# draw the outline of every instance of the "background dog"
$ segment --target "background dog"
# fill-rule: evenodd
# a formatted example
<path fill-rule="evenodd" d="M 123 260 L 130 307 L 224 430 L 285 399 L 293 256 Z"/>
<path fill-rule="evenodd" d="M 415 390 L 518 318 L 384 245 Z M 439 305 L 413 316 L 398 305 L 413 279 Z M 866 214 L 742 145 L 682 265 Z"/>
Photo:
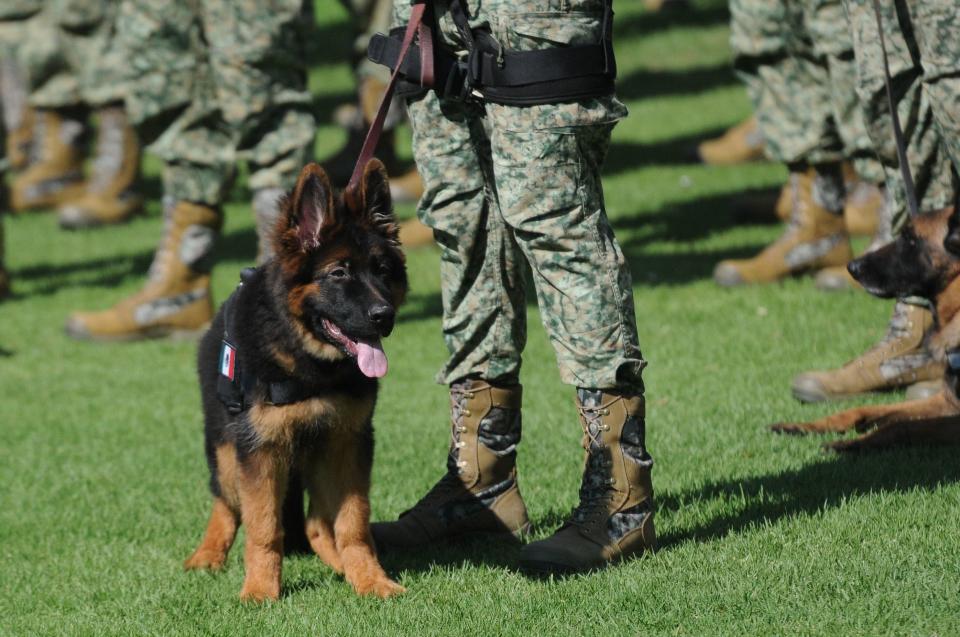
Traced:
<path fill-rule="evenodd" d="M 324 171 L 316 163 L 304 167 L 294 191 L 281 202 L 282 212 L 275 231 L 275 258 L 245 277 L 241 286 L 220 310 L 200 345 L 198 366 L 204 412 L 206 449 L 214 505 L 204 538 L 185 564 L 185 568 L 222 568 L 241 520 L 247 530 L 244 558 L 246 573 L 240 598 L 252 600 L 276 599 L 280 593 L 282 556 L 286 534 L 288 545 L 305 537 L 316 554 L 351 583 L 357 593 L 387 597 L 405 590 L 389 579 L 378 562 L 369 529 L 369 492 L 373 447 L 372 419 L 379 378 L 387 372 L 387 359 L 379 341 L 393 329 L 396 308 L 403 302 L 407 289 L 405 262 L 399 247 L 386 173 L 378 159 L 366 164 L 358 191 L 335 194 Z M 309 508 L 304 525 L 303 488 L 309 495 Z M 229 410 L 222 395 L 234 391 Z"/>
<path fill-rule="evenodd" d="M 933 305 L 936 324 L 925 344 L 936 358 L 947 363 L 943 386 L 940 392 L 928 398 L 887 405 L 854 408 L 810 423 L 780 423 L 770 427 L 777 432 L 794 434 L 857 431 L 863 434 L 855 438 L 828 443 L 824 446 L 841 452 L 906 444 L 960 444 L 960 398 L 957 384 L 960 371 L 960 215 L 954 207 L 934 214 L 915 217 L 896 240 L 851 262 L 847 269 L 870 293 L 882 298 L 917 296 L 928 299 Z"/>

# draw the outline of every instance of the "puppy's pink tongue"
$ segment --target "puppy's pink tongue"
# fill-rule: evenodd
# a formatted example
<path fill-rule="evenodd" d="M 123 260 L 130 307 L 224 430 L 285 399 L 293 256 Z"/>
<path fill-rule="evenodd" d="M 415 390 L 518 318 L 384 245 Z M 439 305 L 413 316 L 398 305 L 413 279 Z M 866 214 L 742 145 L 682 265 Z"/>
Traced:
<path fill-rule="evenodd" d="M 357 341 L 357 360 L 359 368 L 364 375 L 371 378 L 379 378 L 385 376 L 388 370 L 388 363 L 387 358 L 382 348 L 380 341 L 371 342 L 367 341 Z"/>

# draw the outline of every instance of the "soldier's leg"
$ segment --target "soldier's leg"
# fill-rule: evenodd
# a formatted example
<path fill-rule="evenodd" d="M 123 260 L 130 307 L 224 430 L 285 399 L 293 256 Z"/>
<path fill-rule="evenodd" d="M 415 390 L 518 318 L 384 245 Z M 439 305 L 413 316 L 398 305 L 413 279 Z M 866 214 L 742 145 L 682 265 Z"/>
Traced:
<path fill-rule="evenodd" d="M 731 4 L 732 45 L 735 52 L 735 69 L 747 86 L 770 157 L 786 164 L 790 170 L 789 199 L 792 203 L 791 219 L 785 234 L 753 259 L 721 261 L 713 275 L 718 284 L 727 286 L 774 281 L 799 272 L 846 264 L 852 255 L 842 214 L 845 192 L 841 166 L 844 150 L 831 106 L 829 70 L 823 60 L 812 51 L 806 23 L 807 13 L 803 4 L 781 0 L 734 0 Z"/>
<path fill-rule="evenodd" d="M 118 3 L 92 3 L 102 10 L 99 29 L 77 28 L 70 24 L 61 25 L 60 29 L 69 45 L 66 58 L 79 83 L 80 94 L 96 120 L 96 136 L 93 142 L 89 172 L 81 196 L 57 209 L 61 227 L 72 229 L 125 222 L 143 209 L 143 199 L 139 192 L 141 149 L 139 137 L 126 111 L 124 104 L 129 66 L 132 62 L 122 44 L 117 41 Z"/>
<path fill-rule="evenodd" d="M 521 533 L 528 527 L 527 513 L 516 483 L 515 448 L 520 438 L 520 355 L 526 340 L 524 284 L 522 257 L 506 232 L 489 187 L 491 172 L 489 138 L 476 106 L 467 109 L 461 104 L 443 103 L 432 93 L 409 103 L 409 114 L 414 133 L 414 154 L 426 188 L 418 210 L 422 222 L 432 229 L 441 251 L 442 329 L 450 357 L 438 376 L 438 381 L 451 386 L 451 439 L 446 473 L 436 486 L 398 521 L 375 524 L 373 530 L 379 546 L 411 547 L 459 534 L 477 532 Z"/>
<path fill-rule="evenodd" d="M 259 261 L 266 260 L 271 254 L 270 237 L 278 211 L 277 202 L 280 196 L 293 186 L 304 162 L 312 153 L 316 125 L 310 109 L 310 96 L 306 90 L 305 43 L 312 12 L 307 12 L 303 0 L 289 0 L 271 3 L 269 7 L 227 0 L 203 0 L 202 7 L 203 28 L 209 47 L 210 68 L 218 107 L 225 123 L 235 138 L 236 158 L 247 160 L 250 167 L 249 187 L 252 191 L 259 241 Z"/>
<path fill-rule="evenodd" d="M 223 220 L 220 205 L 232 178 L 236 139 L 221 122 L 200 27 L 200 16 L 189 3 L 169 3 L 162 0 L 126 0 L 120 5 L 117 23 L 117 42 L 129 60 L 127 110 L 144 139 L 164 162 L 164 232 L 143 289 L 103 312 L 75 313 L 67 321 L 67 331 L 72 337 L 99 340 L 128 340 L 202 330 L 213 316 L 209 274 L 213 259 L 213 249 Z"/>
<path fill-rule="evenodd" d="M 957 194 L 960 190 L 957 179 L 960 174 L 960 44 L 956 35 L 960 32 L 960 12 L 955 2 L 948 0 L 925 0 L 911 2 L 910 11 L 916 31 L 916 38 L 923 66 L 923 89 L 928 97 L 936 128 L 940 136 L 941 146 L 949 157 L 953 167 L 953 179 L 951 183 L 955 203 Z"/>
<path fill-rule="evenodd" d="M 626 112 L 613 97 L 572 105 L 557 105 L 536 109 L 491 105 L 486 110 L 491 121 L 495 185 L 500 212 L 531 266 L 543 323 L 555 351 L 562 381 L 576 387 L 586 456 L 579 505 L 567 525 L 549 539 L 525 546 L 520 560 L 526 569 L 550 572 L 584 570 L 644 551 L 655 544 L 651 474 L 652 461 L 645 447 L 644 404 L 641 371 L 645 364 L 638 345 L 630 271 L 605 214 L 600 174 L 614 122 Z"/>
<path fill-rule="evenodd" d="M 814 402 L 903 386 L 940 378 L 943 368 L 924 347 L 925 336 L 933 327 L 933 317 L 921 299 L 903 299 L 897 302 L 885 337 L 862 355 L 835 370 L 806 372 L 797 376 L 792 385 L 794 396 L 803 402 Z M 929 98 L 923 89 L 922 70 L 912 24 L 902 2 L 880 3 L 891 72 L 899 89 L 898 111 L 908 146 L 908 156 L 916 181 L 921 211 L 940 210 L 953 201 L 952 170 L 948 155 L 940 140 Z M 890 224 L 896 231 L 905 221 L 906 209 L 884 79 L 883 63 L 872 0 L 846 0 L 845 6 L 851 23 L 857 71 L 857 93 L 871 144 L 884 167 L 889 205 Z"/>
<path fill-rule="evenodd" d="M 60 20 L 69 18 L 61 5 L 53 0 L 46 0 L 42 11 L 21 23 L 21 39 L 17 47 L 17 60 L 30 96 L 32 131 L 28 165 L 13 180 L 11 190 L 11 206 L 14 210 L 49 209 L 77 197 L 81 193 L 83 146 L 87 114 L 80 95 L 78 77 L 71 69 L 67 57 L 71 47 L 60 27 Z M 75 18 L 82 21 L 83 15 Z"/>

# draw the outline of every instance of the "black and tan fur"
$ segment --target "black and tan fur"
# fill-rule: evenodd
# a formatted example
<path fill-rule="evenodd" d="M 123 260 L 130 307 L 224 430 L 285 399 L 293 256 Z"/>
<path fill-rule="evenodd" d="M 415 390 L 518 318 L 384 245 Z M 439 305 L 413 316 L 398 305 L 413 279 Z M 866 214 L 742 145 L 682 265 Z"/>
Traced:
<path fill-rule="evenodd" d="M 358 593 L 389 597 L 405 590 L 389 578 L 379 564 L 369 529 L 369 493 L 373 448 L 372 416 L 377 395 L 377 380 L 361 373 L 353 356 L 325 331 L 324 318 L 353 338 L 375 339 L 390 334 L 396 308 L 403 302 L 407 287 L 404 259 L 399 247 L 385 170 L 380 162 L 372 159 L 365 168 L 359 189 L 345 194 L 335 193 L 322 169 L 314 163 L 304 167 L 294 191 L 282 201 L 274 242 L 276 256 L 245 281 L 234 303 L 236 314 L 234 340 L 241 357 L 242 371 L 258 378 L 247 409 L 233 417 L 220 401 L 216 392 L 224 320 L 222 309 L 200 344 L 198 365 L 205 419 L 206 451 L 210 471 L 213 508 L 203 541 L 185 563 L 186 569 L 222 568 L 240 523 L 246 526 L 245 577 L 240 598 L 257 601 L 278 598 L 281 585 L 281 564 L 284 547 L 305 539 L 316 554 L 338 573 L 342 573 Z M 292 378 L 308 389 L 309 399 L 275 406 L 266 399 L 266 384 Z M 304 521 L 303 490 L 309 495 L 309 507 Z"/>
<path fill-rule="evenodd" d="M 870 293 L 883 298 L 917 296 L 929 299 L 934 308 L 935 326 L 924 344 L 938 360 L 945 361 L 947 352 L 960 346 L 960 214 L 950 207 L 936 214 L 917 216 L 895 241 L 850 263 L 849 271 Z M 862 434 L 854 438 L 827 443 L 825 447 L 838 451 L 852 451 L 911 444 L 960 444 L 960 399 L 957 373 L 947 367 L 941 392 L 928 398 L 892 404 L 854 408 L 809 423 L 783 423 L 771 426 L 774 431 L 795 434 L 857 431 Z"/>

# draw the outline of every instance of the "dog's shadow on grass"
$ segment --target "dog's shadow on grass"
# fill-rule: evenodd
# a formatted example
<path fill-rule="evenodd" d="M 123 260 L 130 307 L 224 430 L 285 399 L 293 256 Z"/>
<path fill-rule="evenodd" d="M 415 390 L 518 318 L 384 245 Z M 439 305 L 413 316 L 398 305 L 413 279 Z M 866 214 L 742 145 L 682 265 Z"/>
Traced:
<path fill-rule="evenodd" d="M 658 495 L 659 518 L 665 531 L 660 537 L 660 548 L 665 549 L 688 542 L 707 542 L 792 517 L 818 514 L 841 506 L 854 499 L 884 493 L 900 493 L 918 490 L 929 491 L 960 480 L 960 466 L 955 462 L 957 448 L 913 447 L 871 453 L 836 455 L 798 469 L 750 478 L 721 480 L 678 492 L 668 491 Z M 688 527 L 679 520 L 679 528 L 673 529 L 673 522 L 691 507 L 707 510 L 716 509 L 718 504 L 731 511 Z"/>

